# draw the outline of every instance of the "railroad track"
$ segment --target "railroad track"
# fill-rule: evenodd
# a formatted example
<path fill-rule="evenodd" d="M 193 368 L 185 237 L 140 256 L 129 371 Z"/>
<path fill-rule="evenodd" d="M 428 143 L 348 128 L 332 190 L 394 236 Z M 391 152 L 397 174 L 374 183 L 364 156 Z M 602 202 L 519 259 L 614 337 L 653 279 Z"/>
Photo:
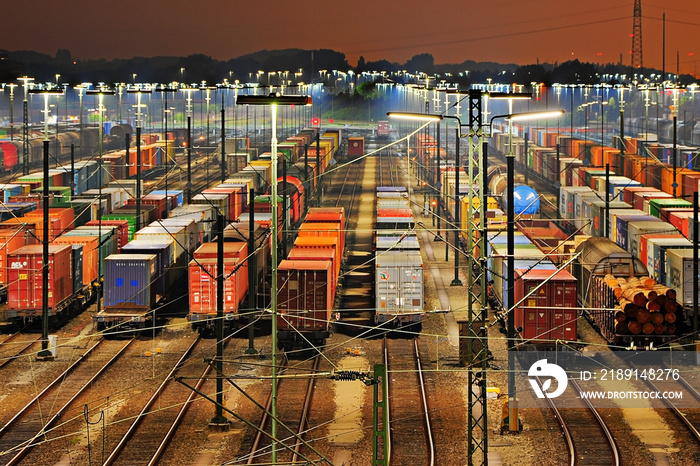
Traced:
<path fill-rule="evenodd" d="M 278 394 L 278 407 L 277 418 L 279 422 L 277 452 L 279 464 L 294 464 L 298 461 L 310 461 L 309 457 L 321 456 L 311 445 L 305 442 L 304 436 L 309 427 L 308 422 L 308 415 L 312 401 L 315 378 L 311 375 L 318 371 L 321 357 L 318 355 L 313 358 L 291 366 L 289 360 L 285 359 L 285 364 L 277 380 Z M 269 431 L 270 427 L 272 401 L 270 392 L 265 403 L 263 414 L 252 439 L 245 448 L 246 454 L 242 459 L 247 459 L 246 464 L 270 464 L 271 458 L 271 440 Z M 306 446 L 304 453 L 301 449 Z"/>
<path fill-rule="evenodd" d="M 390 465 L 405 465 L 410 464 L 435 465 L 435 446 L 420 358 L 420 353 L 417 339 L 408 340 L 394 339 L 390 340 L 384 339 L 384 360 L 389 376 L 387 377 L 389 400 L 388 414 L 389 422 L 389 452 L 388 457 Z M 395 443 L 393 439 L 401 439 Z"/>
<path fill-rule="evenodd" d="M 27 353 L 31 347 L 35 345 L 40 340 L 35 338 L 27 342 L 26 340 L 22 341 L 20 337 L 26 335 L 20 332 L 15 332 L 7 337 L 0 345 L 0 368 L 2 368 L 20 356 Z"/>
<path fill-rule="evenodd" d="M 575 380 L 570 379 L 569 384 L 574 390 L 568 390 L 555 399 L 546 398 L 547 402 L 552 409 L 561 427 L 567 447 L 570 465 L 614 465 L 619 466 L 621 462 L 619 449 L 611 432 L 605 422 L 589 400 L 580 396 L 581 388 Z M 538 385 L 542 386 L 541 378 L 536 378 Z"/>
<path fill-rule="evenodd" d="M 86 392 L 92 385 L 125 351 L 133 343 L 133 339 L 126 342 L 110 342 L 100 339 L 80 356 L 62 373 L 49 384 L 0 429 L 0 451 L 8 453 L 0 457 L 0 465 L 14 465 L 19 463 L 36 445 L 57 435 L 51 431 L 63 414 L 78 396 Z"/>
<path fill-rule="evenodd" d="M 157 463 L 195 396 L 194 392 L 174 381 L 174 377 L 197 377 L 196 387 L 201 386 L 212 367 L 208 364 L 203 372 L 200 364 L 191 364 L 190 361 L 199 361 L 211 351 L 211 347 L 206 347 L 202 342 L 207 341 L 198 336 L 191 343 L 160 384 L 137 416 L 132 419 L 128 428 L 109 455 L 102 464 L 107 465 L 118 464 L 141 465 L 152 465 Z"/>
<path fill-rule="evenodd" d="M 342 189 L 335 206 L 343 206 L 346 211 L 346 259 L 343 266 L 339 305 L 340 319 L 336 330 L 346 334 L 355 335 L 363 333 L 372 323 L 372 310 L 375 306 L 374 291 L 373 242 L 371 227 L 373 223 L 373 202 L 368 202 L 376 184 L 376 172 L 377 157 L 367 157 L 359 161 L 355 161 L 348 165 Z"/>

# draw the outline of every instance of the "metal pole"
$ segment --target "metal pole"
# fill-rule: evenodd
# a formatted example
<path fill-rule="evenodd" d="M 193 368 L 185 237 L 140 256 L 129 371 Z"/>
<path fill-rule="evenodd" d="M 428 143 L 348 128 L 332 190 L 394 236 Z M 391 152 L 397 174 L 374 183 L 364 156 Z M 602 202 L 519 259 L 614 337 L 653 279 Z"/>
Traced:
<path fill-rule="evenodd" d="M 51 353 L 49 349 L 48 335 L 49 329 L 49 311 L 48 307 L 49 291 L 49 181 L 49 143 L 48 135 L 46 132 L 43 144 L 43 223 L 42 258 L 42 348 L 37 357 L 43 359 L 51 358 Z M 44 117 L 48 121 L 48 112 Z"/>
<path fill-rule="evenodd" d="M 605 168 L 605 186 L 606 194 L 605 198 L 604 219 L 604 234 L 606 238 L 610 238 L 609 225 L 609 221 L 608 219 L 610 207 L 610 167 L 609 163 L 606 163 Z"/>
<path fill-rule="evenodd" d="M 676 198 L 677 196 L 677 189 L 678 185 L 677 180 L 677 119 L 676 110 L 674 107 L 673 114 L 673 181 L 672 185 L 673 189 L 673 197 Z"/>
<path fill-rule="evenodd" d="M 699 321 L 698 292 L 700 284 L 698 282 L 698 252 L 700 241 L 698 237 L 699 232 L 698 217 L 698 211 L 699 207 L 698 198 L 698 192 L 696 191 L 693 196 L 693 208 L 694 212 L 693 219 L 693 271 L 693 315 L 692 322 L 693 334 L 696 341 L 700 340 L 698 337 Z"/>
<path fill-rule="evenodd" d="M 271 438 L 277 439 L 277 292 L 277 281 L 278 253 L 277 249 L 278 233 L 277 175 L 277 145 L 276 128 L 277 104 L 271 106 L 272 129 L 271 144 L 271 159 L 272 183 L 271 192 L 272 196 L 271 209 L 271 231 L 272 235 L 271 260 L 271 310 L 272 326 L 271 337 L 272 343 L 271 356 L 271 383 L 272 381 L 271 396 L 272 400 L 271 407 Z M 273 463 L 277 462 L 277 441 L 273 439 L 271 447 L 271 458 Z M 320 169 L 320 165 L 317 165 L 317 174 Z M 317 143 L 317 158 L 318 156 L 318 141 Z"/>
<path fill-rule="evenodd" d="M 440 215 L 441 195 L 441 183 L 440 160 L 440 121 L 438 121 L 436 127 L 437 125 L 437 155 L 436 162 L 437 166 L 435 180 L 436 197 L 437 203 L 436 207 L 437 227 L 437 234 L 434 238 L 434 241 L 441 241 L 442 239 L 440 231 L 441 223 Z"/>
<path fill-rule="evenodd" d="M 222 97 L 221 101 L 222 105 L 221 110 L 221 159 L 220 163 L 221 169 L 221 182 L 224 183 L 227 178 L 226 150 L 226 146 L 225 141 L 226 141 L 225 130 L 225 109 L 224 96 L 222 93 Z"/>
<path fill-rule="evenodd" d="M 169 163 L 168 138 L 168 129 L 167 125 L 169 109 L 168 108 L 167 98 L 167 94 L 165 95 L 164 110 L 164 124 L 165 122 L 164 131 L 165 149 L 164 153 L 165 161 L 165 178 L 164 183 L 166 195 L 167 198 L 168 192 L 168 185 Z M 169 204 L 166 200 L 166 217 L 169 217 Z"/>
<path fill-rule="evenodd" d="M 75 188 L 75 180 L 74 176 L 75 172 L 75 145 L 72 143 L 70 147 L 70 180 L 71 196 L 76 195 Z"/>
<path fill-rule="evenodd" d="M 188 113 L 187 120 L 187 199 L 189 205 L 192 201 L 192 195 L 191 172 L 191 117 Z"/>
<path fill-rule="evenodd" d="M 98 271 L 98 278 L 97 297 L 96 314 L 101 313 L 102 283 L 102 273 L 103 268 L 102 264 L 101 249 L 99 245 L 102 241 L 101 234 L 102 208 L 101 210 L 102 194 L 102 159 L 104 131 L 103 120 L 103 95 L 99 93 L 99 110 L 100 114 L 99 137 L 98 139 L 99 143 L 98 172 L 98 185 L 99 192 L 97 208 L 98 232 L 98 259 L 99 264 Z M 127 145 L 127 159 L 128 157 L 128 143 Z"/>
<path fill-rule="evenodd" d="M 561 184 L 561 177 L 562 175 L 560 171 L 561 170 L 560 165 L 560 145 L 558 142 L 556 145 L 556 167 L 554 168 L 554 172 L 557 176 L 557 179 L 555 183 L 558 189 L 557 190 L 556 203 L 557 201 L 557 213 L 559 213 L 561 208 L 560 203 L 560 196 L 559 191 Z"/>
<path fill-rule="evenodd" d="M 136 128 L 136 202 L 136 212 L 135 231 L 139 231 L 141 227 L 141 166 L 142 162 L 141 157 L 141 125 L 140 118 Z M 166 205 L 168 201 L 167 198 L 167 191 L 166 194 Z"/>
<path fill-rule="evenodd" d="M 509 122 L 508 153 L 506 157 L 507 165 L 507 262 L 508 269 L 507 276 L 507 288 L 508 294 L 506 307 L 507 317 L 507 345 L 509 358 L 508 371 L 508 399 L 509 431 L 514 432 L 519 430 L 518 426 L 515 375 L 515 346 L 514 342 L 515 338 L 514 303 L 514 288 L 515 284 L 514 261 L 514 242 L 515 224 L 514 201 L 514 160 L 515 156 L 512 149 L 512 121 Z"/>
<path fill-rule="evenodd" d="M 453 286 L 462 286 L 463 284 L 459 277 L 459 261 L 460 251 L 459 244 L 460 222 L 460 167 L 461 163 L 460 150 L 460 127 L 456 128 L 455 171 L 455 197 L 454 201 L 455 205 L 454 210 L 454 264 L 454 277 L 450 285 Z M 467 219 L 467 221 L 471 221 L 471 219 Z"/>
<path fill-rule="evenodd" d="M 291 226 L 291 217 L 288 211 L 289 208 L 287 196 L 287 162 L 285 157 L 283 155 L 282 160 L 282 167 L 283 187 L 282 191 L 283 213 L 283 226 L 282 257 L 287 257 L 287 237 L 288 231 Z"/>
<path fill-rule="evenodd" d="M 224 401 L 223 392 L 223 362 L 224 340 L 224 280 L 225 276 L 224 263 L 224 239 L 223 234 L 225 221 L 223 215 L 219 212 L 217 216 L 217 264 L 216 273 L 217 295 L 216 299 L 217 319 L 215 328 L 217 342 L 216 347 L 217 353 L 215 365 L 217 373 L 216 382 L 216 410 L 215 417 L 210 421 L 210 425 L 218 427 L 228 427 L 228 420 L 223 414 L 223 405 Z"/>
<path fill-rule="evenodd" d="M 249 259 L 248 260 L 248 276 L 249 284 L 248 305 L 249 309 L 248 322 L 248 347 L 245 351 L 245 354 L 259 354 L 254 346 L 254 339 L 255 335 L 253 321 L 254 323 L 254 312 L 257 308 L 256 302 L 257 292 L 256 294 L 257 282 L 257 254 L 254 253 L 256 247 L 255 242 L 254 202 L 255 192 L 253 188 L 248 192 L 249 210 L 249 225 L 248 248 Z"/>
<path fill-rule="evenodd" d="M 322 186 L 320 174 L 321 169 L 320 154 L 320 130 L 317 130 L 316 141 L 316 182 L 317 186 L 316 187 L 316 201 L 317 207 L 321 207 L 321 188 Z"/>

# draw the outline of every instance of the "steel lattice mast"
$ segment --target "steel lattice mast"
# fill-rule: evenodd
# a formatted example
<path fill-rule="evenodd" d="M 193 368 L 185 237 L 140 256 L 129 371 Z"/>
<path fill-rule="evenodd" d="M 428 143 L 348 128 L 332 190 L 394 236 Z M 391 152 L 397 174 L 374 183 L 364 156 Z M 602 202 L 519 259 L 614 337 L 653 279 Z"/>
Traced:
<path fill-rule="evenodd" d="M 633 69 L 641 69 L 643 65 L 642 38 L 642 23 L 641 0 L 635 0 L 633 14 L 633 23 L 631 59 L 631 64 Z"/>
<path fill-rule="evenodd" d="M 487 436 L 488 429 L 487 418 L 486 388 L 488 308 L 486 300 L 486 214 L 487 200 L 485 187 L 486 173 L 486 165 L 484 161 L 484 136 L 482 124 L 482 92 L 478 90 L 470 90 L 469 97 L 468 172 L 469 187 L 467 209 L 465 220 L 467 227 L 466 243 L 468 287 L 468 328 L 466 332 L 468 383 L 468 465 L 487 464 L 488 447 Z M 481 219 L 478 223 L 475 218 Z"/>

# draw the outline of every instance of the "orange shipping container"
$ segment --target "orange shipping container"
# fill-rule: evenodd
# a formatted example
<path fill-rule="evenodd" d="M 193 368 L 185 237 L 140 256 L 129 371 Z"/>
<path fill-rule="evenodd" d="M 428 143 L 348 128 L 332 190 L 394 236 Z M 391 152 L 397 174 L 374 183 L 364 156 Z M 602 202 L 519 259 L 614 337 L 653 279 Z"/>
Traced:
<path fill-rule="evenodd" d="M 59 230 L 56 231 L 52 231 L 52 237 L 58 236 L 64 232 L 74 228 L 75 213 L 73 208 L 49 208 L 49 219 L 58 219 L 59 221 L 58 225 L 51 225 Z M 24 218 L 36 218 L 38 217 L 43 219 L 44 214 L 43 209 L 39 209 L 26 213 Z"/>
<path fill-rule="evenodd" d="M 83 245 L 83 285 L 88 285 L 97 280 L 99 265 L 98 236 L 60 236 L 53 241 L 52 244 L 71 245 Z"/>

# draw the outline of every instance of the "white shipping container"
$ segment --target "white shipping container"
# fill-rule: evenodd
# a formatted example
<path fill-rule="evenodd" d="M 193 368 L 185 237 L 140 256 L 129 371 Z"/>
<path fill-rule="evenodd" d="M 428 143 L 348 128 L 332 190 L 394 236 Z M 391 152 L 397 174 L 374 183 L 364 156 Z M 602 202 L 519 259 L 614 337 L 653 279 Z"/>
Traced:
<path fill-rule="evenodd" d="M 672 249 L 667 251 L 666 258 L 666 280 L 665 285 L 676 290 L 677 294 L 677 300 L 685 306 L 692 306 L 693 302 L 694 283 L 693 276 L 693 249 Z"/>
<path fill-rule="evenodd" d="M 401 314 L 406 314 L 407 321 L 420 322 L 423 309 L 423 266 L 420 251 L 410 250 L 393 250 L 378 254 L 375 259 L 376 305 L 375 322 L 384 322 L 395 317 L 401 318 Z"/>

